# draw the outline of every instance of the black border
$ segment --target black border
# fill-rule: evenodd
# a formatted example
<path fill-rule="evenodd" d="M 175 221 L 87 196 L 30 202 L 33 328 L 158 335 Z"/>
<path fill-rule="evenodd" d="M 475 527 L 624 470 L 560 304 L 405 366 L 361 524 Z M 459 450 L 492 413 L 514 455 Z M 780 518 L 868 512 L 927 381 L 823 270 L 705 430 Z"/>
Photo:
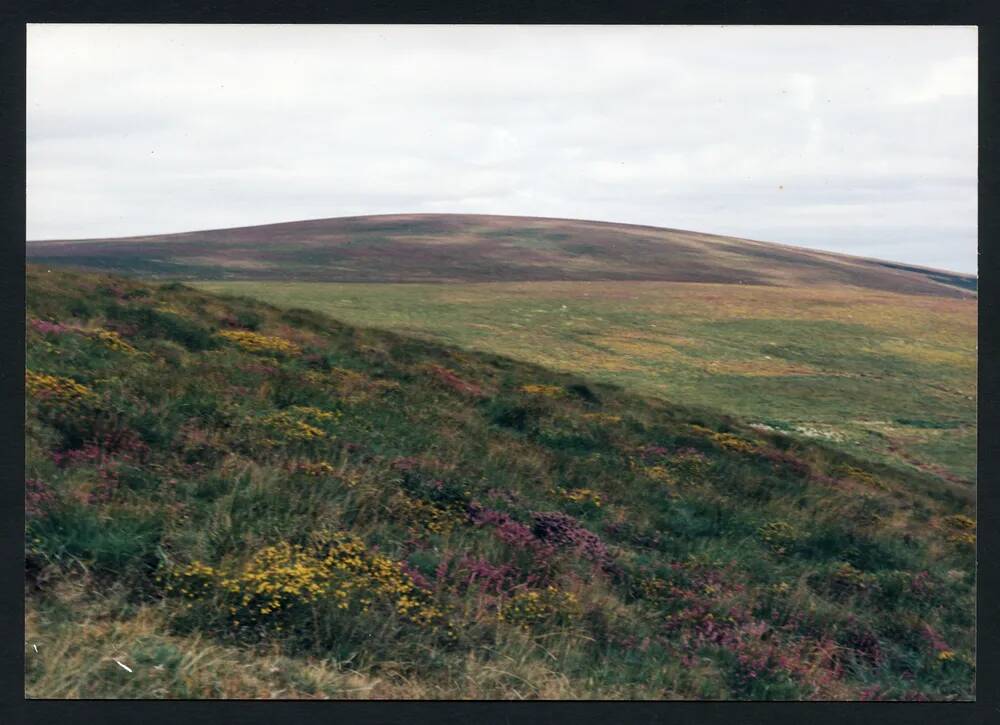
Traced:
<path fill-rule="evenodd" d="M 424 0 L 322 2 L 259 0 L 214 0 L 210 3 L 173 0 L 151 4 L 125 0 L 20 0 L 0 9 L 0 165 L 6 180 L 0 200 L 0 316 L 0 483 L 0 723 L 172 723 L 183 718 L 187 723 L 305 721 L 321 718 L 352 723 L 477 722 L 527 723 L 571 720 L 575 723 L 600 722 L 741 723 L 855 722 L 904 723 L 1000 723 L 1000 663 L 1000 634 L 997 533 L 1000 529 L 1000 496 L 995 486 L 1000 438 L 996 401 L 998 381 L 994 366 L 1000 335 L 995 282 L 1000 252 L 996 239 L 1000 224 L 995 202 L 1000 199 L 997 171 L 997 131 L 1000 126 L 997 90 L 1000 3 L 988 0 L 855 0 L 837 5 L 819 0 L 680 0 L 676 1 L 592 0 L 575 4 L 529 0 L 447 2 Z M 979 341 L 979 589 L 977 703 L 812 703 L 556 702 L 528 703 L 488 702 L 134 701 L 26 701 L 23 696 L 23 412 L 24 316 L 25 26 L 26 22 L 355 23 L 735 24 L 856 24 L 979 25 L 979 93 L 980 176 L 979 193 L 980 284 Z"/>

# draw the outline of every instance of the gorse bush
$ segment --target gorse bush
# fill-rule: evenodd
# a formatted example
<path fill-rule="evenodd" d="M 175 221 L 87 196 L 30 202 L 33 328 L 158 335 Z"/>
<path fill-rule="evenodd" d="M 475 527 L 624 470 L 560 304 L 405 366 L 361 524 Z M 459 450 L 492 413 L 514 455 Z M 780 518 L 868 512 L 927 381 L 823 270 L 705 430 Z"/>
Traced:
<path fill-rule="evenodd" d="M 873 466 L 816 445 L 768 436 L 711 412 L 689 410 L 541 368 L 341 324 L 316 313 L 280 310 L 246 299 L 214 297 L 179 285 L 154 286 L 124 279 L 29 269 L 26 385 L 26 557 L 30 637 L 60 642 L 68 662 L 96 663 L 65 672 L 46 647 L 26 648 L 28 691 L 39 697 L 67 694 L 167 697 L 218 693 L 307 692 L 332 696 L 537 697 L 603 698 L 968 699 L 974 696 L 975 522 L 971 495 L 917 470 Z M 244 663 L 213 675 L 183 653 L 210 650 L 222 661 Z M 290 685 L 272 663 L 348 689 Z M 111 645 L 131 675 L 107 658 Z"/>
<path fill-rule="evenodd" d="M 274 437 L 263 440 L 266 445 L 279 445 L 283 443 L 307 443 L 331 437 L 330 433 L 321 426 L 328 427 L 341 417 L 338 411 L 327 411 L 309 406 L 291 406 L 290 408 L 269 413 L 259 418 L 256 422 Z"/>
<path fill-rule="evenodd" d="M 537 395 L 547 397 L 558 397 L 564 394 L 565 390 L 561 386 L 534 384 L 526 384 L 519 387 L 520 391 L 529 395 Z"/>
<path fill-rule="evenodd" d="M 25 377 L 25 388 L 27 396 L 33 400 L 45 405 L 56 408 L 74 408 L 83 404 L 96 402 L 96 396 L 93 390 L 71 378 L 52 375 L 26 370 Z"/>
<path fill-rule="evenodd" d="M 268 628 L 276 631 L 306 627 L 313 621 L 317 608 L 332 607 L 359 617 L 380 606 L 387 607 L 408 623 L 421 626 L 433 626 L 443 621 L 441 612 L 403 569 L 401 563 L 383 555 L 369 551 L 361 540 L 349 533 L 318 534 L 306 546 L 284 542 L 262 548 L 240 566 L 228 569 L 216 568 L 198 561 L 170 568 L 164 588 L 167 593 L 176 593 L 198 605 L 210 621 L 224 615 L 233 629 Z"/>
<path fill-rule="evenodd" d="M 219 332 L 219 336 L 247 351 L 270 354 L 294 355 L 302 351 L 300 346 L 293 342 L 277 336 L 268 336 L 249 331 L 235 330 L 226 330 Z"/>
<path fill-rule="evenodd" d="M 544 624 L 554 624 L 560 620 L 567 621 L 579 616 L 579 601 L 573 593 L 561 591 L 552 585 L 540 590 L 529 590 L 518 592 L 498 611 L 498 617 L 503 621 L 517 624 L 526 628 L 537 627 Z"/>
<path fill-rule="evenodd" d="M 726 450 L 747 453 L 756 450 L 756 446 L 751 442 L 740 437 L 729 433 L 713 433 L 709 438 L 722 448 Z"/>

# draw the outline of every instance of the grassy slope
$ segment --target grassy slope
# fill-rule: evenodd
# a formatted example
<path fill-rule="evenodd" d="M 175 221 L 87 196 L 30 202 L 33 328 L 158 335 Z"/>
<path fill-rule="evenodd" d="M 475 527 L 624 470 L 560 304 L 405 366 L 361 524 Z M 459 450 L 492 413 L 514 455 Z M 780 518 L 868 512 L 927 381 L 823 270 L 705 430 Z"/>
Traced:
<path fill-rule="evenodd" d="M 184 287 L 28 268 L 28 588 L 27 691 L 31 697 L 108 697 L 265 696 L 715 698 L 968 698 L 973 696 L 974 570 L 972 506 L 966 490 L 923 474 L 859 464 L 837 452 L 748 429 L 711 413 L 678 407 L 498 356 L 469 352 L 346 325 L 307 311 L 282 311 L 256 301 L 224 299 Z"/>
<path fill-rule="evenodd" d="M 257 282 L 205 282 L 197 286 L 213 291 L 252 295 L 279 306 L 315 309 L 345 321 L 425 336 L 462 347 L 506 355 L 689 404 L 705 406 L 795 433 L 796 429 L 840 445 L 860 456 L 920 467 L 949 478 L 974 484 L 976 467 L 976 301 L 859 290 L 855 288 L 776 287 L 638 282 L 515 283 L 460 285 L 387 285 Z"/>
<path fill-rule="evenodd" d="M 37 242 L 27 244 L 28 257 L 41 263 L 77 265 L 144 276 L 192 279 L 223 279 L 374 282 L 596 280 L 642 280 L 806 286 L 847 285 L 870 289 L 957 297 L 973 295 L 977 281 L 971 276 L 734 238 L 652 227 L 576 220 L 453 214 L 413 214 L 325 219 L 251 227 L 119 239 Z"/>

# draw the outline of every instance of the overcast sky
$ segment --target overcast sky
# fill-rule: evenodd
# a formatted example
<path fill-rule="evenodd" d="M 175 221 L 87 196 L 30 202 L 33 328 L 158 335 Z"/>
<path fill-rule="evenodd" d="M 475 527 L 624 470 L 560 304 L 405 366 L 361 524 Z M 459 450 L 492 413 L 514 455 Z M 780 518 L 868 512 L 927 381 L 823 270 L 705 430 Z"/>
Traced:
<path fill-rule="evenodd" d="M 30 25 L 27 34 L 27 225 L 28 239 L 97 237 L 193 230 L 335 216 L 405 212 L 462 212 L 552 216 L 638 223 L 749 237 L 971 272 L 976 272 L 977 38 L 975 28 L 893 28 L 332 26 Z"/>

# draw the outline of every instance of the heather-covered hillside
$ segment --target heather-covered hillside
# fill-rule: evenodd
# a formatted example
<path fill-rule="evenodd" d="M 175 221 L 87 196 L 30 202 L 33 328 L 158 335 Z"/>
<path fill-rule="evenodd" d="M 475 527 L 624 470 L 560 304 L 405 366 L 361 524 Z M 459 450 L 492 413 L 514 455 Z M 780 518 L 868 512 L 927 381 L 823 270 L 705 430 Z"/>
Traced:
<path fill-rule="evenodd" d="M 924 473 L 862 462 L 818 445 L 747 427 L 719 413 L 681 407 L 494 354 L 472 352 L 342 323 L 315 312 L 279 309 L 245 298 L 222 297 L 184 287 L 29 266 L 27 334 L 27 694 L 32 697 L 122 697 L 968 699 L 974 697 L 974 511 L 971 489 Z"/>
<path fill-rule="evenodd" d="M 334 282 L 498 282 L 521 281 L 658 281 L 806 287 L 845 286 L 893 292 L 958 297 L 975 296 L 976 276 L 717 235 L 629 224 L 546 218 L 453 214 L 400 214 L 322 219 L 228 229 L 110 239 L 29 242 L 28 259 L 48 265 L 68 265 L 161 278 L 232 280 L 282 280 Z"/>

